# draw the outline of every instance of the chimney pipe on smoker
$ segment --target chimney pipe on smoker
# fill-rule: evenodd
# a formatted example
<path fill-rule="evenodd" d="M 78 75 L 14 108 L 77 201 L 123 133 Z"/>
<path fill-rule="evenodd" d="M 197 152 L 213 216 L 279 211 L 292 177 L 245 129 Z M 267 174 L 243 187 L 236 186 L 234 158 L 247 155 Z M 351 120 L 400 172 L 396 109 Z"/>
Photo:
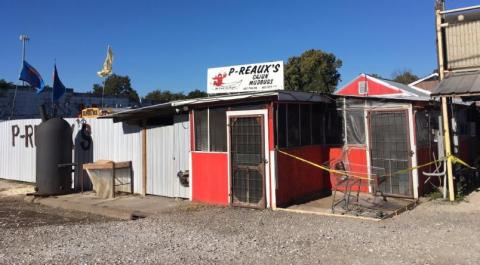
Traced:
<path fill-rule="evenodd" d="M 42 122 L 46 122 L 49 118 L 47 114 L 45 109 L 45 105 L 44 104 L 40 104 L 42 105 L 39 105 L 39 109 L 40 115 Z"/>

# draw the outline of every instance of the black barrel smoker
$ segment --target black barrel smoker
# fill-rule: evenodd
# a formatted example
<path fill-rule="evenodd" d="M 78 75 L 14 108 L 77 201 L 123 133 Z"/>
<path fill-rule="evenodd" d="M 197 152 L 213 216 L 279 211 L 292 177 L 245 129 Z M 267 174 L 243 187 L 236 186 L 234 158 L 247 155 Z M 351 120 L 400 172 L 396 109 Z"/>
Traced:
<path fill-rule="evenodd" d="M 48 119 L 45 113 L 45 109 L 41 106 L 40 111 L 42 118 L 42 123 L 37 127 L 35 132 L 36 154 L 36 191 L 35 195 L 43 196 L 65 194 L 71 191 L 72 157 L 72 130 L 69 124 L 63 118 L 54 118 Z"/>

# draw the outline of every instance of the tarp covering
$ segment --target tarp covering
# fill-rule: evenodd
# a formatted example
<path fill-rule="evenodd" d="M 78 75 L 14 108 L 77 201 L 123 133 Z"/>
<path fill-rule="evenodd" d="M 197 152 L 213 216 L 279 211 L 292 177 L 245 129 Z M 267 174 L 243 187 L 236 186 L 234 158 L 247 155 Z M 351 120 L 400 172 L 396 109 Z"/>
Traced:
<path fill-rule="evenodd" d="M 434 96 L 449 96 L 447 95 L 455 96 L 464 95 L 466 96 L 474 94 L 480 94 L 480 71 L 474 71 L 470 72 L 459 72 L 451 74 L 441 81 L 437 87 L 433 91 L 431 95 Z"/>
<path fill-rule="evenodd" d="M 357 111 L 352 111 L 348 110 L 350 111 L 346 111 L 346 119 L 347 143 L 350 144 L 365 144 L 365 127 L 364 112 L 363 110 Z"/>

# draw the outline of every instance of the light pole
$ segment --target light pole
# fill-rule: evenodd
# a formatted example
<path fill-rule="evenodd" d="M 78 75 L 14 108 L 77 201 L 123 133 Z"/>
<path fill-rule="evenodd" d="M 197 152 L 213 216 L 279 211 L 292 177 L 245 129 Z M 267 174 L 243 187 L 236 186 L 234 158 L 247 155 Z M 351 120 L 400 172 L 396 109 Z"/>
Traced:
<path fill-rule="evenodd" d="M 25 54 L 26 42 L 27 42 L 31 39 L 25 34 L 21 34 L 19 38 L 22 43 L 22 64 L 25 59 Z"/>

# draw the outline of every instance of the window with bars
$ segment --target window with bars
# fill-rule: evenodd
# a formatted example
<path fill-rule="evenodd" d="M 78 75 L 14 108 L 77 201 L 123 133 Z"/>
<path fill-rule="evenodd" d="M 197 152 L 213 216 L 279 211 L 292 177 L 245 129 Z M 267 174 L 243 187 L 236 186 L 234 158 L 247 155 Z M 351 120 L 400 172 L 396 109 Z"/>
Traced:
<path fill-rule="evenodd" d="M 341 117 L 339 116 L 335 107 L 320 103 L 306 104 L 280 103 L 277 107 L 276 128 L 275 132 L 276 140 L 276 144 L 280 147 L 292 147 L 316 144 L 336 144 L 342 141 L 342 128 Z"/>
<path fill-rule="evenodd" d="M 208 108 L 210 109 L 196 110 L 194 112 L 195 150 L 196 151 L 227 152 L 227 137 L 226 132 L 227 128 L 226 123 L 226 108 Z"/>
<path fill-rule="evenodd" d="M 209 151 L 227 152 L 227 138 L 226 109 L 224 108 L 210 108 L 209 111 L 209 127 L 210 147 Z"/>
<path fill-rule="evenodd" d="M 205 110 L 195 110 L 194 113 L 194 121 L 195 141 L 195 150 L 198 151 L 208 151 L 208 109 L 203 109 Z"/>

